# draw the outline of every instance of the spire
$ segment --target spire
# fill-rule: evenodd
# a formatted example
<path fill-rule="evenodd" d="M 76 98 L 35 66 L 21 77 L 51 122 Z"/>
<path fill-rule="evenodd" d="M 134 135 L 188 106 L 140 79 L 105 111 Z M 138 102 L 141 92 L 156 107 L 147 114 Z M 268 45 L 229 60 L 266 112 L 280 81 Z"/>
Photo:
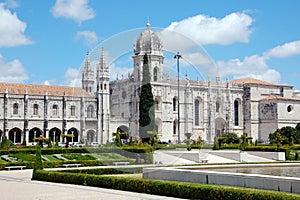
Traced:
<path fill-rule="evenodd" d="M 103 46 L 102 46 L 100 55 L 99 62 L 97 66 L 97 77 L 98 79 L 102 77 L 102 78 L 104 77 L 105 79 L 109 79 L 109 67 L 106 63 L 105 59 L 105 55 Z"/>
<path fill-rule="evenodd" d="M 146 24 L 147 29 L 150 30 L 150 27 L 151 25 L 149 21 L 149 17 L 148 16 L 148 20 Z"/>
<path fill-rule="evenodd" d="M 104 48 L 102 45 L 100 58 L 99 65 L 99 66 L 102 70 L 105 66 L 105 57 L 104 52 Z"/>
<path fill-rule="evenodd" d="M 90 67 L 90 59 L 89 52 L 87 52 L 86 57 L 85 65 L 84 69 L 87 71 L 89 71 Z"/>

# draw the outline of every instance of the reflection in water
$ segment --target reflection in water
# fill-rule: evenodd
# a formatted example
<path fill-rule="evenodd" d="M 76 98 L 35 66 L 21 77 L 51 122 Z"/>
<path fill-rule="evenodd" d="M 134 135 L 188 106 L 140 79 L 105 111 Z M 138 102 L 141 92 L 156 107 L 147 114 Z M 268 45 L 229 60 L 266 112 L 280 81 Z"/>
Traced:
<path fill-rule="evenodd" d="M 246 167 L 248 168 L 234 168 L 212 169 L 210 169 L 214 171 L 231 172 L 236 173 L 255 174 L 259 174 L 268 175 L 279 176 L 296 177 L 300 178 L 300 167 L 260 167 L 252 168 Z"/>

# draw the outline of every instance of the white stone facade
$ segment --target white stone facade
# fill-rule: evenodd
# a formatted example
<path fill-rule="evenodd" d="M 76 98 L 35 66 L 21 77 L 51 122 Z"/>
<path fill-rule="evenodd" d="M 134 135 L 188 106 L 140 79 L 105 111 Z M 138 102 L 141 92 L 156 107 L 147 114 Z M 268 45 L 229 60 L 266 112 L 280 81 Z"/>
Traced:
<path fill-rule="evenodd" d="M 294 126 L 300 122 L 300 94 L 294 91 L 292 86 L 286 86 L 274 84 L 251 78 L 247 78 L 222 82 L 219 77 L 206 82 L 190 80 L 187 75 L 185 79 L 180 79 L 179 89 L 180 129 L 178 137 L 178 80 L 171 78 L 164 73 L 164 63 L 163 44 L 147 23 L 147 29 L 141 33 L 134 46 L 133 65 L 133 72 L 120 80 L 110 81 L 110 70 L 105 61 L 103 47 L 97 67 L 91 66 L 89 55 L 87 55 L 85 65 L 82 71 L 82 89 L 78 88 L 0 83 L 0 136 L 5 135 L 15 143 L 21 143 L 25 138 L 28 144 L 32 142 L 34 137 L 42 135 L 54 141 L 56 135 L 61 142 L 60 134 L 74 133 L 75 137 L 71 140 L 76 141 L 98 142 L 102 144 L 112 141 L 112 133 L 116 132 L 118 128 L 128 132 L 131 137 L 139 138 L 139 97 L 142 78 L 143 62 L 144 54 L 148 55 L 149 65 L 153 95 L 155 100 L 155 122 L 158 128 L 158 136 L 161 141 L 177 143 L 179 138 L 182 143 L 186 138 L 185 133 L 192 133 L 192 138 L 196 140 L 199 136 L 207 142 L 212 143 L 215 137 L 223 132 L 233 132 L 239 135 L 246 131 L 254 140 L 267 141 L 269 133 L 273 132 L 278 128 L 285 126 Z"/>

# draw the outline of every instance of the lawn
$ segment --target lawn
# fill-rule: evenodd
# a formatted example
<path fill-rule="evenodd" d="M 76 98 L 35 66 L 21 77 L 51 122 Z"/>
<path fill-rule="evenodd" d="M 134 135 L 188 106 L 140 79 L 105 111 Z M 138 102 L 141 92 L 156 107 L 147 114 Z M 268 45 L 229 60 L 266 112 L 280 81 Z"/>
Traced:
<path fill-rule="evenodd" d="M 22 160 L 24 162 L 34 162 L 35 160 L 35 155 L 31 154 L 22 153 L 18 153 L 16 154 L 11 154 L 10 157 L 14 157 L 18 159 L 18 160 Z"/>
<path fill-rule="evenodd" d="M 63 157 L 69 160 L 95 160 L 97 159 L 93 156 L 89 154 L 88 154 L 73 153 L 69 154 L 62 154 L 62 158 Z"/>
<path fill-rule="evenodd" d="M 114 159 L 119 160 L 123 159 L 127 159 L 127 157 L 125 157 L 119 154 L 113 153 L 103 153 L 99 154 L 94 153 L 90 154 L 91 155 L 97 159 L 97 160 L 101 160 Z"/>

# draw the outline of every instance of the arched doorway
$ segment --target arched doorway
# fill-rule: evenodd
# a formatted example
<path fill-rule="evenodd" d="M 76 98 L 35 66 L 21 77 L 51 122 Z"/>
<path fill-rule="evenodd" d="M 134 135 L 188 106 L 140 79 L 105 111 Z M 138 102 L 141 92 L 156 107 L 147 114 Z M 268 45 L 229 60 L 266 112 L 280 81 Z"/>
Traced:
<path fill-rule="evenodd" d="M 87 132 L 87 141 L 89 144 L 96 141 L 96 135 L 94 130 L 90 130 L 88 131 Z"/>
<path fill-rule="evenodd" d="M 222 118 L 217 118 L 215 121 L 215 134 L 216 136 L 220 136 L 222 133 L 226 131 L 226 121 Z"/>
<path fill-rule="evenodd" d="M 33 128 L 29 131 L 29 141 L 30 143 L 34 142 L 34 138 L 41 137 L 39 136 L 43 135 L 42 129 L 41 131 L 39 128 L 35 127 Z"/>
<path fill-rule="evenodd" d="M 73 138 L 69 137 L 67 137 L 67 141 L 70 142 L 78 142 L 78 130 L 75 128 L 74 127 L 70 128 L 67 132 L 67 134 L 72 134 L 75 136 Z"/>
<path fill-rule="evenodd" d="M 56 127 L 55 127 L 49 130 L 49 139 L 50 137 L 51 141 L 56 142 L 56 137 L 57 139 L 57 141 L 60 142 L 61 140 L 61 130 Z"/>
<path fill-rule="evenodd" d="M 21 143 L 22 137 L 22 133 L 21 129 L 20 129 L 16 127 L 12 129 L 9 131 L 9 141 L 10 139 L 13 143 L 17 144 L 15 143 Z"/>

